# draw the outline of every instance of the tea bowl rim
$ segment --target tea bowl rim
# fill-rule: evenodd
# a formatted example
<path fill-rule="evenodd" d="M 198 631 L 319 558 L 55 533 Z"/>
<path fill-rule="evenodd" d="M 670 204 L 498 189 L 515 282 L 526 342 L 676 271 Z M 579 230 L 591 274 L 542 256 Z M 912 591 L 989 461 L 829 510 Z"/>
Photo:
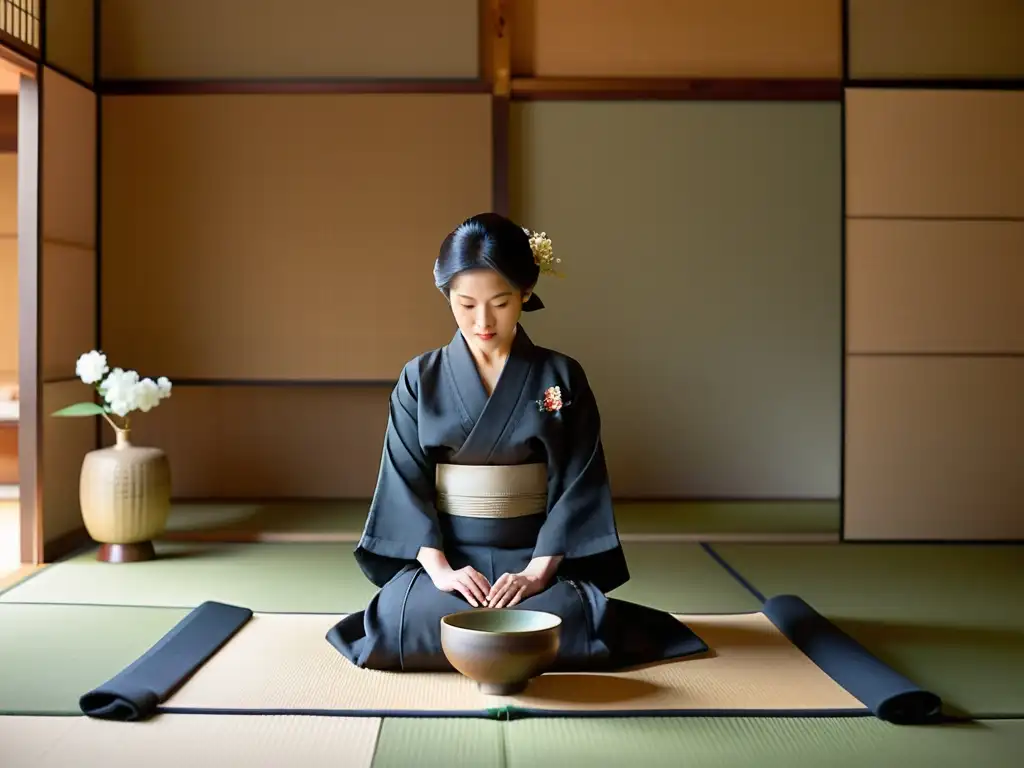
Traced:
<path fill-rule="evenodd" d="M 545 611 L 530 609 L 496 608 L 479 607 L 455 612 L 442 617 L 441 624 L 451 630 L 481 636 L 495 636 L 524 637 L 537 635 L 559 630 L 563 622 L 562 618 L 556 614 Z M 520 631 L 513 631 L 501 630 L 497 631 L 477 629 L 459 626 L 450 622 L 449 619 L 470 614 L 498 612 L 506 613 L 514 611 L 521 613 L 527 613 L 548 618 L 552 623 L 548 626 Z"/>

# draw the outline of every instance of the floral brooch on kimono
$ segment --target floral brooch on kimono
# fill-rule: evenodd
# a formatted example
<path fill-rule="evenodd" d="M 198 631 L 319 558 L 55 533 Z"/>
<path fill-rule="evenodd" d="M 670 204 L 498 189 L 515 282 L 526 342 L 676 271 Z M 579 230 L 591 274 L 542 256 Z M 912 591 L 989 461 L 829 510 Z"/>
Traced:
<path fill-rule="evenodd" d="M 545 390 L 543 398 L 536 401 L 539 412 L 554 413 L 560 413 L 563 408 L 571 404 L 570 402 L 563 401 L 562 393 L 560 387 L 556 386 L 552 386 Z"/>

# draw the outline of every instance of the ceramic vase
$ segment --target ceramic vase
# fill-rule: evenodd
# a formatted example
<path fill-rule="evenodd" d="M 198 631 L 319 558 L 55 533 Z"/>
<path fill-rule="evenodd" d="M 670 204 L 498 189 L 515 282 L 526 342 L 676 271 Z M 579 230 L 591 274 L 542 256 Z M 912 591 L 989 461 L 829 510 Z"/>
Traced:
<path fill-rule="evenodd" d="M 169 512 L 171 480 L 169 462 L 164 452 L 156 448 L 131 445 L 129 430 L 117 429 L 115 445 L 87 453 L 82 464 L 80 478 L 80 503 L 85 526 L 91 538 L 101 544 L 97 559 L 106 562 L 127 562 L 151 559 L 156 556 L 152 541 L 164 532 Z"/>

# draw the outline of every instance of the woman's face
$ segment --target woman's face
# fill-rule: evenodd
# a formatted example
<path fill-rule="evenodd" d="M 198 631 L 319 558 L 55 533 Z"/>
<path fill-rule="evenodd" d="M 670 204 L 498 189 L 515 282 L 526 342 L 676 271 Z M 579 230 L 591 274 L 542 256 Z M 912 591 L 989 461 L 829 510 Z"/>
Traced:
<path fill-rule="evenodd" d="M 524 294 L 509 283 L 497 272 L 487 269 L 467 271 L 459 274 L 451 284 L 449 296 L 451 308 L 459 328 L 469 344 L 478 350 L 487 353 L 506 351 L 511 347 L 515 329 L 521 315 L 523 303 L 531 297 L 529 292 Z"/>

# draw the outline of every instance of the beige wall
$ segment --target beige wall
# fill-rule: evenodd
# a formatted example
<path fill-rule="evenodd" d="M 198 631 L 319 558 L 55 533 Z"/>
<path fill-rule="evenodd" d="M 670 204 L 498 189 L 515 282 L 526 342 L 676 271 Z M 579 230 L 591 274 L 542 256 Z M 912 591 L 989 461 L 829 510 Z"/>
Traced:
<path fill-rule="evenodd" d="M 489 96 L 216 96 L 105 96 L 103 108 L 103 346 L 113 359 L 157 375 L 195 379 L 386 382 L 375 386 L 178 387 L 164 414 L 142 417 L 136 427 L 172 451 L 178 496 L 369 496 L 376 478 L 389 384 L 407 358 L 448 340 L 453 324 L 429 277 L 438 243 L 458 219 L 490 207 L 492 158 Z M 840 251 L 839 110 L 837 105 L 556 105 L 517 106 L 510 150 L 516 213 L 552 233 L 567 255 L 572 279 L 545 288 L 552 310 L 527 320 L 541 340 L 584 359 L 601 394 L 616 493 L 624 497 L 685 496 L 835 498 L 839 491 Z M 439 39 L 472 64 L 447 66 L 449 75 L 477 73 L 476 2 L 434 7 L 431 25 L 401 57 L 357 47 L 324 47 L 319 58 L 300 59 L 289 40 L 260 59 L 249 50 L 274 38 L 255 7 L 234 43 L 223 36 L 240 4 L 223 0 L 208 7 L 195 56 L 187 56 L 181 35 L 158 33 L 194 22 L 186 4 L 105 2 L 103 66 L 105 77 L 285 76 L 314 73 L 392 76 L 414 72 Z M 769 29 L 754 40 L 715 3 L 687 3 L 714 33 L 718 62 L 698 67 L 707 57 L 671 58 L 671 45 L 654 54 L 656 73 L 812 76 L 839 74 L 839 4 L 793 0 L 766 13 L 760 4 L 733 4 Z M 540 35 L 534 48 L 543 74 L 595 73 L 585 60 L 552 62 L 578 4 L 559 2 L 527 8 Z M 380 38 L 385 11 L 407 3 L 331 5 L 306 2 L 329 27 L 340 12 L 365 40 Z M 606 2 L 594 7 L 578 51 L 623 22 L 619 8 Z M 623 286 L 616 247 L 640 231 L 646 237 L 635 282 Z M 658 411 L 642 411 L 616 372 L 625 369 L 662 397 Z M 655 322 L 651 313 L 667 306 L 685 307 L 664 329 L 667 340 L 637 342 Z M 656 4 L 643 4 L 644 35 L 673 22 Z M 284 414 L 288 437 L 252 416 L 254 407 Z M 600 356 L 593 345 L 610 332 L 620 342 Z M 420 17 L 404 12 L 392 38 Z M 613 285 L 619 294 L 611 304 L 594 299 Z M 580 132 L 589 134 L 591 154 L 581 154 Z M 635 74 L 620 57 L 612 63 L 623 74 Z M 619 145 L 628 148 L 617 162 L 607 159 Z M 227 436 L 211 444 L 213 423 Z M 320 452 L 339 458 L 321 466 Z"/>
<path fill-rule="evenodd" d="M 1020 295 L 1024 176 L 1021 94 L 920 89 L 851 89 L 846 110 L 846 210 L 841 208 L 840 119 L 837 105 L 786 103 L 550 103 L 514 105 L 510 152 L 514 213 L 551 234 L 565 255 L 568 280 L 543 286 L 550 310 L 525 320 L 535 336 L 584 360 L 600 395 L 617 495 L 846 497 L 846 534 L 853 538 L 1001 537 L 1020 534 L 1009 513 L 1019 488 L 999 470 L 1023 475 L 1003 451 L 1020 449 L 1005 426 L 1020 414 Z M 403 359 L 446 340 L 452 326 L 430 283 L 430 264 L 442 235 L 459 218 L 490 206 L 491 128 L 487 96 L 107 96 L 103 106 L 103 343 L 119 361 L 152 373 L 223 381 L 178 389 L 170 402 L 137 428 L 173 453 L 177 496 L 367 496 L 376 478 L 388 387 Z M 479 71 L 478 2 L 301 0 L 286 11 L 277 0 L 103 0 L 101 62 L 107 79 L 145 79 L 315 76 L 472 77 Z M 840 0 L 543 1 L 516 3 L 512 17 L 514 70 L 530 76 L 838 77 L 842 62 Z M 1019 3 L 1008 0 L 935 0 L 924 13 L 913 0 L 850 0 L 850 74 L 860 78 L 1020 77 L 1023 45 Z M 841 216 L 847 216 L 847 399 L 845 488 L 840 488 Z M 240 386 L 238 379 L 332 380 L 330 386 Z M 146 290 L 128 290 L 127 279 L 140 278 Z M 878 462 L 894 446 L 898 464 Z M 391 305 L 374 299 L 386 287 Z"/>
<path fill-rule="evenodd" d="M 95 424 L 93 419 L 56 419 L 49 415 L 63 406 L 90 397 L 89 388 L 74 379 L 76 357 L 95 347 L 96 293 L 96 97 L 92 92 L 49 68 L 42 68 L 41 208 L 42 236 L 40 250 L 41 354 L 39 374 L 42 380 L 42 428 L 43 538 L 47 543 L 82 526 L 77 494 L 78 473 L 85 453 L 95 447 Z"/>
<path fill-rule="evenodd" d="M 840 77 L 842 64 L 841 3 L 834 0 L 594 0 L 517 0 L 509 4 L 514 73 L 540 77 Z"/>
<path fill-rule="evenodd" d="M 107 96 L 103 105 L 103 345 L 113 361 L 172 378 L 394 380 L 406 360 L 450 335 L 454 326 L 444 301 L 431 282 L 432 260 L 445 233 L 467 214 L 491 207 L 491 113 L 488 95 L 203 95 L 195 96 Z"/>
<path fill-rule="evenodd" d="M 538 288 L 549 309 L 524 321 L 538 342 L 564 351 L 583 361 L 598 395 L 615 492 L 628 497 L 835 498 L 839 493 L 841 380 L 840 106 L 700 102 L 562 103 L 515 104 L 512 128 L 513 212 L 527 227 L 548 232 L 565 260 L 566 279 L 543 282 Z"/>
<path fill-rule="evenodd" d="M 1024 75 L 1024 3 L 1016 0 L 849 0 L 850 76 L 857 78 L 909 79 L 934 78 L 1018 78 Z"/>
<path fill-rule="evenodd" d="M 1024 235 L 1024 93 L 930 88 L 856 89 L 847 92 L 847 374 L 845 536 L 851 539 L 1024 539 L 1020 505 L 1024 487 Z M 854 76 L 898 79 L 1019 77 L 1024 68 L 1024 5 L 1010 0 L 941 0 L 926 4 L 903 0 L 851 0 L 851 66 Z"/>
<path fill-rule="evenodd" d="M 90 84 L 94 82 L 94 4 L 102 0 L 46 0 L 46 49 L 47 63 Z"/>
<path fill-rule="evenodd" d="M 266 95 L 106 96 L 103 102 L 102 342 L 111 359 L 153 375 L 217 381 L 209 386 L 179 385 L 169 403 L 133 422 L 136 439 L 165 447 L 173 463 L 173 490 L 177 497 L 368 497 L 374 490 L 391 384 L 408 358 L 449 338 L 455 326 L 431 279 L 431 263 L 444 234 L 463 217 L 492 207 L 491 97 L 484 95 Z M 301 0 L 288 8 L 269 0 L 163 3 L 157 0 L 107 1 L 103 4 L 101 61 L 106 79 L 337 77 L 473 78 L 479 76 L 479 3 L 474 0 L 355 2 Z M 311 20 L 289 34 L 284 17 Z"/>
<path fill-rule="evenodd" d="M 478 0 L 195 0 L 102 0 L 100 59 L 103 78 L 114 79 L 327 77 L 338 76 L 389 78 L 475 78 L 479 72 Z"/>
<path fill-rule="evenodd" d="M 140 444 L 160 445 L 172 463 L 174 495 L 184 498 L 369 498 L 374 490 L 388 416 L 389 387 L 292 385 L 288 386 L 178 386 L 171 399 L 152 412 L 133 416 L 133 440 Z M 111 435 L 105 433 L 106 443 L 112 443 Z"/>

